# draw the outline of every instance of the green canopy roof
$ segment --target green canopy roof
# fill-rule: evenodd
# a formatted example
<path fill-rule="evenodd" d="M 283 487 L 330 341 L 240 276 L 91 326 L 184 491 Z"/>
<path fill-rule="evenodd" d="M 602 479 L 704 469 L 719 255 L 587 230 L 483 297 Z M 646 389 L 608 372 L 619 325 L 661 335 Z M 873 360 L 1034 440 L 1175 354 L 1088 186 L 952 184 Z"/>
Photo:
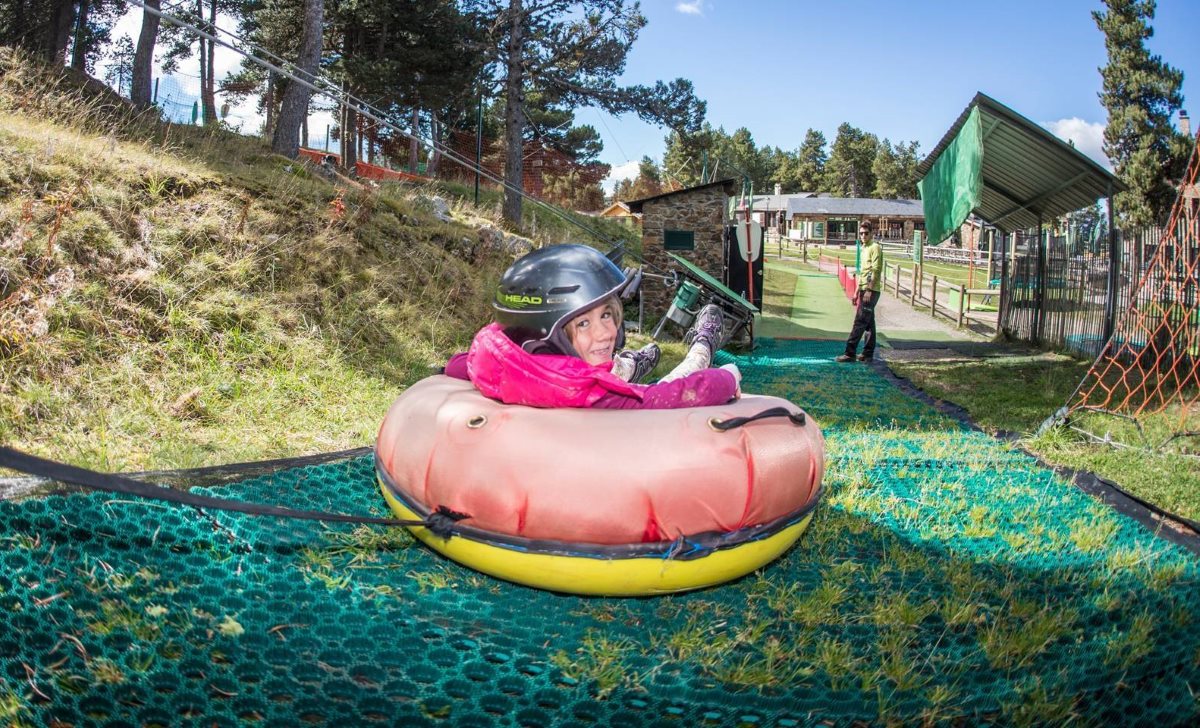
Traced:
<path fill-rule="evenodd" d="M 978 93 L 934 149 L 918 167 L 928 239 L 935 244 L 950 236 L 972 213 L 1006 232 L 1032 227 L 1041 222 L 1093 204 L 1099 199 L 1125 189 L 1124 185 L 1099 164 L 1035 123 L 984 94 Z"/>

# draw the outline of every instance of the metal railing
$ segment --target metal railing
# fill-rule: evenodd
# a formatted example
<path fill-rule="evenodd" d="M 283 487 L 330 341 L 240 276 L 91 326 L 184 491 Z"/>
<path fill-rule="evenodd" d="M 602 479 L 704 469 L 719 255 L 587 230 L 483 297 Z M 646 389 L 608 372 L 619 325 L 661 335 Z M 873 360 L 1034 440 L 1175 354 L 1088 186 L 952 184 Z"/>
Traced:
<path fill-rule="evenodd" d="M 1110 290 L 1110 260 L 1106 252 L 1098 255 L 1073 245 L 1065 236 L 1047 236 L 1042 246 L 1038 246 L 1036 236 L 1018 234 L 1018 252 L 1013 255 L 1007 285 L 1008 292 L 1001 316 L 1001 328 L 1013 337 L 1063 349 L 1086 356 L 1098 355 L 1114 322 L 1109 320 L 1109 310 L 1119 315 L 1142 301 L 1133 301 L 1135 291 L 1145 274 L 1148 261 L 1152 260 L 1163 236 L 1162 229 L 1151 228 L 1118 232 L 1119 258 L 1115 290 Z M 1110 306 L 1110 297 L 1115 297 L 1115 306 Z"/>

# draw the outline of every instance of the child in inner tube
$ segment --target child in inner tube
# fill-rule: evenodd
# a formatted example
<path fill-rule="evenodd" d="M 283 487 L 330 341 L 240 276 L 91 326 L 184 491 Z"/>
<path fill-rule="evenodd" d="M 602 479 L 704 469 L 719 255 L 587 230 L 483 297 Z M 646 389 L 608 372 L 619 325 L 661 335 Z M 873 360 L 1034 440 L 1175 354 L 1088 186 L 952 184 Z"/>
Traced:
<path fill-rule="evenodd" d="M 565 407 L 623 409 L 668 409 L 722 404 L 739 396 L 740 373 L 734 363 L 711 369 L 712 354 L 720 347 L 722 318 L 719 308 L 711 303 L 701 309 L 684 340 L 692 345 L 683 361 L 656 384 L 646 385 L 638 383 L 659 361 L 658 347 L 653 343 L 638 351 L 619 351 L 624 343 L 621 297 L 633 281 L 600 251 L 583 245 L 565 244 L 538 249 L 517 260 L 502 276 L 493 304 L 497 320 L 477 332 L 468 352 L 454 355 L 444 368 L 447 375 L 470 380 L 483 395 L 505 403 L 541 407 Z"/>

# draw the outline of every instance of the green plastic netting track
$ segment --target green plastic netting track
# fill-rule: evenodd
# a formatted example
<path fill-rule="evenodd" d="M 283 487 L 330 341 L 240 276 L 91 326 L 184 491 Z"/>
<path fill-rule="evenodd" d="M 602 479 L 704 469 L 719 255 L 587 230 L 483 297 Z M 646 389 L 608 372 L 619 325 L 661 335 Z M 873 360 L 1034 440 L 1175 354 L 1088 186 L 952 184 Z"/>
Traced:
<path fill-rule="evenodd" d="M 808 532 L 781 560 L 737 582 L 695 593 L 637 600 L 562 596 L 499 582 L 458 566 L 419 546 L 402 529 L 335 527 L 176 508 L 93 493 L 0 503 L 0 716 L 6 723 L 73 726 L 280 725 L 628 726 L 1050 723 L 1174 725 L 1196 720 L 1200 667 L 1200 592 L 1195 558 L 1077 491 L 1019 452 L 941 416 L 864 366 L 831 363 L 841 344 L 766 341 L 751 355 L 737 358 L 747 390 L 777 394 L 804 406 L 826 430 L 829 459 L 826 495 Z M 346 512 L 386 514 L 369 457 L 259 477 L 219 489 L 227 497 Z"/>

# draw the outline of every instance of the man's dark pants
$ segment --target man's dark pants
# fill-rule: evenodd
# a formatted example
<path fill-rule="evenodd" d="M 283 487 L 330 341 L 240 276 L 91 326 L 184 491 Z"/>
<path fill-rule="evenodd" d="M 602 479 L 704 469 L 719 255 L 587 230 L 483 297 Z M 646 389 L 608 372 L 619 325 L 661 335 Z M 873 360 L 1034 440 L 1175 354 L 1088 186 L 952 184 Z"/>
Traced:
<path fill-rule="evenodd" d="M 880 294 L 876 291 L 864 290 L 857 307 L 852 329 L 846 344 L 845 353 L 849 356 L 854 356 L 860 340 L 865 336 L 862 355 L 868 359 L 873 358 L 876 346 L 876 333 L 875 310 Z"/>

